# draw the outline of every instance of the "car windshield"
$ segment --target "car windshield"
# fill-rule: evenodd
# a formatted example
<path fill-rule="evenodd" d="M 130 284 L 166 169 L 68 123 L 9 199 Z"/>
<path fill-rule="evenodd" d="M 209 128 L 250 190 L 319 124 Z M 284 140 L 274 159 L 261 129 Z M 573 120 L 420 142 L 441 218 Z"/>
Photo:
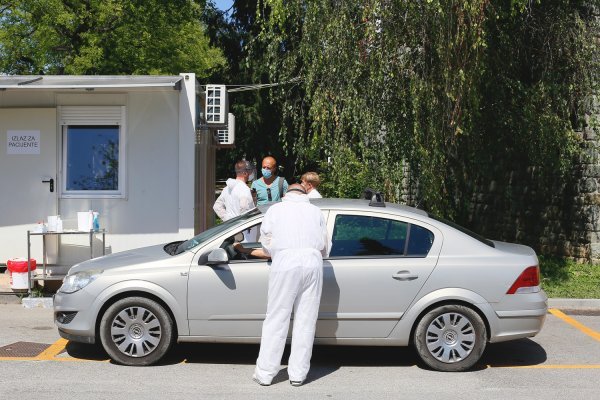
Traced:
<path fill-rule="evenodd" d="M 197 246 L 232 227 L 242 223 L 251 219 L 255 216 L 261 213 L 258 209 L 253 209 L 241 215 L 228 220 L 220 224 L 210 228 L 205 231 L 182 243 L 177 248 L 174 254 L 179 254 Z"/>

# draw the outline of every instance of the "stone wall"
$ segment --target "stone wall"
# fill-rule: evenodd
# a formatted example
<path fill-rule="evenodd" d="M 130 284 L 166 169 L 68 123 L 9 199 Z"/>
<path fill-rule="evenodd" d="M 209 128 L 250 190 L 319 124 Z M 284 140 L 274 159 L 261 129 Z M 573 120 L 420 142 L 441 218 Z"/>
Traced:
<path fill-rule="evenodd" d="M 496 175 L 482 182 L 471 200 L 470 214 L 466 225 L 489 238 L 526 244 L 532 247 L 541 254 L 568 257 L 583 262 L 600 263 L 600 131 L 593 121 L 588 118 L 588 127 L 579 133 L 582 151 L 580 157 L 574 162 L 570 172 L 565 177 L 543 175 L 540 170 L 532 166 L 511 171 L 498 171 Z"/>
<path fill-rule="evenodd" d="M 468 200 L 468 215 L 457 218 L 456 222 L 490 239 L 519 243 L 527 245 L 535 249 L 539 254 L 571 258 L 581 262 L 589 262 L 600 263 L 600 129 L 597 122 L 589 118 L 588 127 L 579 133 L 581 141 L 581 153 L 578 159 L 574 161 L 570 172 L 563 176 L 545 173 L 535 166 L 516 167 L 510 170 L 503 166 L 486 169 L 485 176 L 480 177 L 472 197 Z M 419 197 L 418 184 L 408 169 L 404 172 L 407 177 L 403 183 L 401 202 L 413 206 L 418 206 Z M 600 110 L 600 105 L 594 109 Z"/>

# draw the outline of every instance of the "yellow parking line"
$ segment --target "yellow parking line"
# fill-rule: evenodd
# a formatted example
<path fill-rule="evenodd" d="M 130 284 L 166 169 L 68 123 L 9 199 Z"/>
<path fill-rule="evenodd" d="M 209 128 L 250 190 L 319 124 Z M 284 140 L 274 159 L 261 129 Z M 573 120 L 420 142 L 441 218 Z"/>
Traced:
<path fill-rule="evenodd" d="M 65 349 L 68 340 L 61 338 L 44 351 L 38 355 L 35 359 L 38 360 L 50 360 L 54 359 L 57 355 Z"/>
<path fill-rule="evenodd" d="M 589 328 L 572 318 L 566 315 L 558 309 L 549 309 L 548 311 L 555 316 L 561 319 L 565 322 L 569 324 L 578 329 L 584 333 L 599 341 L 600 341 L 600 333 L 597 332 Z"/>

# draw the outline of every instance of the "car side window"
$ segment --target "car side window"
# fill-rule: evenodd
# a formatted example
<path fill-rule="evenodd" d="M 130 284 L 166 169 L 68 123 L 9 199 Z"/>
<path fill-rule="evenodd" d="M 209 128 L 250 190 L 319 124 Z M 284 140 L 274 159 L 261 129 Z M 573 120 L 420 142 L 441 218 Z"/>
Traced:
<path fill-rule="evenodd" d="M 407 249 L 407 256 L 417 256 L 426 257 L 433 243 L 434 238 L 434 234 L 429 230 L 418 225 L 410 224 L 409 229 L 409 237 Z"/>
<path fill-rule="evenodd" d="M 381 256 L 384 255 L 398 255 L 402 256 L 405 252 L 408 224 L 404 222 L 383 218 L 367 216 L 351 215 L 336 215 L 335 224 L 332 239 L 332 245 L 329 257 Z"/>
<path fill-rule="evenodd" d="M 261 225 L 260 223 L 240 231 L 226 238 L 219 247 L 225 249 L 228 255 L 229 261 L 234 263 L 238 262 L 259 261 L 265 261 L 265 259 L 258 258 L 243 254 L 237 251 L 233 246 L 234 242 L 240 242 L 247 248 L 258 248 L 262 247 L 260 241 L 260 229 Z"/>

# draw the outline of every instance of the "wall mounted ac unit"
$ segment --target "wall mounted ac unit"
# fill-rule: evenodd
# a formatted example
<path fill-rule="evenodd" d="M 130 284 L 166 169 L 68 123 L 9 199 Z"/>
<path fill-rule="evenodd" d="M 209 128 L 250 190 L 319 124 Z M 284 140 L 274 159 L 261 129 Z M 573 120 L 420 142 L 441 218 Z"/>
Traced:
<path fill-rule="evenodd" d="M 228 123 L 226 129 L 217 129 L 217 140 L 219 145 L 233 145 L 235 141 L 235 117 L 232 113 L 228 113 Z"/>
<path fill-rule="evenodd" d="M 206 92 L 205 117 L 207 124 L 219 124 L 223 125 L 228 124 L 226 120 L 228 109 L 228 103 L 226 85 L 206 85 Z"/>

